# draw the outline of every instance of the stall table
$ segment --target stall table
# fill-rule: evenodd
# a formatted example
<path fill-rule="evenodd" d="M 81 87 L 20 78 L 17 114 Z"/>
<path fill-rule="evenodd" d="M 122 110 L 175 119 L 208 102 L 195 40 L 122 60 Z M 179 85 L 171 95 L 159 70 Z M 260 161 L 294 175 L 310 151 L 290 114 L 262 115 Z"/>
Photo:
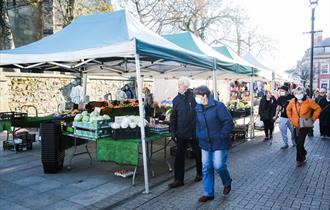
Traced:
<path fill-rule="evenodd" d="M 132 184 L 135 185 L 135 180 L 137 169 L 139 166 L 139 155 L 142 154 L 139 149 L 142 142 L 140 138 L 132 139 L 115 140 L 110 137 L 105 137 L 96 139 L 80 136 L 75 135 L 71 133 L 64 132 L 62 135 L 70 137 L 74 140 L 74 150 L 70 158 L 69 167 L 70 169 L 72 161 L 75 156 L 84 154 L 88 154 L 92 164 L 92 158 L 87 146 L 90 141 L 96 142 L 96 152 L 97 160 L 102 161 L 110 161 L 119 164 L 127 165 L 131 165 L 135 167 L 132 180 Z M 167 133 L 157 134 L 153 134 L 149 137 L 146 137 L 148 163 L 150 163 L 153 155 L 154 154 L 161 151 L 164 151 L 164 160 L 166 161 L 169 171 L 173 171 L 172 170 L 171 166 L 167 159 L 167 148 L 171 140 L 170 135 L 167 131 Z M 77 153 L 77 147 L 80 145 L 76 142 L 80 139 L 85 140 L 85 142 L 80 144 L 85 147 L 85 151 Z M 156 150 L 153 149 L 153 143 L 161 140 L 165 140 L 164 141 L 163 147 L 159 148 Z M 151 166 L 152 177 L 154 175 L 154 171 Z"/>

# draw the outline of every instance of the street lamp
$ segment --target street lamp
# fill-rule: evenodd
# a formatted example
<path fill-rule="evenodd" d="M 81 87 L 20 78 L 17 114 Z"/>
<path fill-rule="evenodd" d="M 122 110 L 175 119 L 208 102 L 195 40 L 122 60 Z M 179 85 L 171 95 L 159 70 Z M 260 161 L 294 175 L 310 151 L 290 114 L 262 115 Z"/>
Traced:
<path fill-rule="evenodd" d="M 312 98 L 313 94 L 313 65 L 314 47 L 314 32 L 315 34 L 314 27 L 315 13 L 315 9 L 318 3 L 318 0 L 309 0 L 310 4 L 310 6 L 312 9 L 311 26 L 311 41 L 310 58 L 310 98 Z"/>

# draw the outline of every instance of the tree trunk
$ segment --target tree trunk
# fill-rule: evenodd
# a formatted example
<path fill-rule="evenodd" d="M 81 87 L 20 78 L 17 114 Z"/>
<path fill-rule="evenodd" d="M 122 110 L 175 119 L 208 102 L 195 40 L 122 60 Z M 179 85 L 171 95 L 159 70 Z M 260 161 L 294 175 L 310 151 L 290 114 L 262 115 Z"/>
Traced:
<path fill-rule="evenodd" d="M 241 41 L 242 43 L 241 36 L 239 27 L 239 23 L 236 23 L 236 32 L 237 46 L 237 53 L 240 57 L 241 53 Z"/>
<path fill-rule="evenodd" d="M 15 48 L 14 39 L 13 40 L 13 35 L 10 24 L 8 13 L 7 4 L 7 0 L 0 0 L 0 25 L 2 29 L 4 35 L 3 40 L 4 38 L 4 49 L 11 49 Z"/>

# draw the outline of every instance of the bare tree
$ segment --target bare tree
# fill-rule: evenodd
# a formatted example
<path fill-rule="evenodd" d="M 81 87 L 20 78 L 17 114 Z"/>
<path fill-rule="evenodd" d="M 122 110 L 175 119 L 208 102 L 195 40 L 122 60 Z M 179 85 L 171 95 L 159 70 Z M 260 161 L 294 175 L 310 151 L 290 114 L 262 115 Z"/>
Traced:
<path fill-rule="evenodd" d="M 9 17 L 8 15 L 7 0 L 0 0 L 0 25 L 2 30 L 4 42 L 4 49 L 11 49 L 15 48 L 14 40 L 13 35 L 11 28 Z"/>
<path fill-rule="evenodd" d="M 286 71 L 289 74 L 294 78 L 300 80 L 304 87 L 305 87 L 309 80 L 310 74 L 309 68 L 309 64 L 307 61 L 307 63 L 303 61 L 298 61 L 296 66 L 293 68 Z"/>

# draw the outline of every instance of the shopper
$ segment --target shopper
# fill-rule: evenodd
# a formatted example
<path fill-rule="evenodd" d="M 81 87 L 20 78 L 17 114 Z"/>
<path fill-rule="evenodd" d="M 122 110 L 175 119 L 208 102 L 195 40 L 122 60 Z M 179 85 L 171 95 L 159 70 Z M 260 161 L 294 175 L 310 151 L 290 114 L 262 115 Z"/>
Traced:
<path fill-rule="evenodd" d="M 124 91 L 127 97 L 127 99 L 134 99 L 134 95 L 133 92 L 128 84 L 125 84 L 124 88 L 123 86 L 123 91 Z"/>
<path fill-rule="evenodd" d="M 328 92 L 324 98 L 320 99 L 319 103 L 318 103 L 322 109 L 322 111 L 319 118 L 320 132 L 321 137 L 330 137 L 330 92 Z M 320 95 L 322 91 L 322 89 L 321 88 Z M 325 89 L 324 90 L 325 92 Z"/>
<path fill-rule="evenodd" d="M 280 87 L 280 96 L 278 100 L 277 101 L 277 106 L 276 113 L 274 119 L 275 121 L 280 112 L 279 125 L 279 127 L 284 145 L 280 148 L 283 149 L 287 149 L 288 147 L 288 141 L 287 130 L 289 129 L 291 133 L 292 146 L 296 145 L 294 138 L 293 127 L 287 115 L 286 109 L 290 101 L 294 96 L 290 94 L 289 94 L 287 86 L 284 86 Z"/>
<path fill-rule="evenodd" d="M 176 139 L 176 148 L 177 148 L 175 160 L 174 175 L 175 181 L 168 186 L 171 188 L 175 188 L 184 185 L 185 156 L 188 145 L 191 145 L 195 158 L 196 164 L 196 176 L 194 181 L 197 182 L 202 180 L 202 172 L 201 151 L 198 145 L 196 137 L 196 114 L 195 109 L 196 103 L 194 95 L 191 89 L 189 89 L 190 83 L 189 78 L 185 77 L 181 77 L 178 81 L 178 89 L 179 93 L 173 100 L 173 106 L 172 113 L 170 119 L 171 131 L 172 135 L 172 139 Z"/>
<path fill-rule="evenodd" d="M 208 88 L 205 86 L 200 86 L 194 90 L 195 95 L 195 99 L 197 103 L 196 110 L 197 115 L 196 132 L 202 152 L 203 176 L 204 195 L 199 198 L 199 202 L 205 202 L 214 199 L 214 171 L 221 177 L 224 187 L 223 194 L 226 195 L 231 191 L 231 184 L 232 180 L 227 167 L 228 152 L 230 144 L 230 135 L 234 126 L 232 118 L 226 107 L 223 103 L 216 101 Z"/>
<path fill-rule="evenodd" d="M 142 95 L 143 101 L 143 102 L 145 110 L 145 117 L 149 119 L 149 118 L 153 116 L 152 109 L 153 111 L 153 103 L 154 103 L 153 99 L 153 95 L 149 89 L 150 88 L 144 87 L 142 93 L 143 91 L 143 97 Z"/>
<path fill-rule="evenodd" d="M 264 141 L 268 141 L 266 140 L 272 139 L 272 135 L 274 127 L 274 118 L 276 111 L 276 101 L 274 97 L 270 92 L 270 91 L 267 90 L 266 89 L 265 94 L 262 98 L 259 105 L 259 113 L 261 121 L 263 121 L 264 127 L 265 136 Z"/>
<path fill-rule="evenodd" d="M 295 89 L 294 94 L 295 98 L 291 100 L 287 108 L 287 114 L 294 127 L 294 132 L 297 145 L 296 149 L 297 149 L 296 159 L 297 163 L 297 167 L 301 167 L 306 159 L 307 152 L 304 146 L 306 136 L 310 130 L 313 126 L 313 124 L 318 118 L 321 112 L 320 106 L 311 99 L 307 98 L 306 92 L 303 87 L 299 87 Z"/>

